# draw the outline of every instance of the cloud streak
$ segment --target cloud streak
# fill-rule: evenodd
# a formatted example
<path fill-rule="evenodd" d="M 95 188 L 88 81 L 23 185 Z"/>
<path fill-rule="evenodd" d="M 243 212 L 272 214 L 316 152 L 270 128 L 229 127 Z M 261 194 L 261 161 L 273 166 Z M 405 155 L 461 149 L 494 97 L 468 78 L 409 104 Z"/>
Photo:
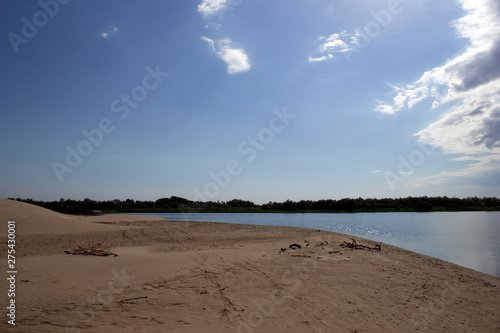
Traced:
<path fill-rule="evenodd" d="M 308 58 L 308 62 L 312 63 L 313 62 L 320 62 L 328 59 L 332 59 L 334 58 L 333 54 L 329 54 L 327 55 L 326 55 L 318 57 L 310 57 Z"/>
<path fill-rule="evenodd" d="M 209 44 L 213 52 L 221 59 L 227 64 L 227 72 L 230 74 L 234 74 L 250 70 L 251 66 L 249 62 L 248 56 L 244 49 L 237 48 L 233 48 L 231 39 L 227 38 L 215 42 L 211 39 L 207 37 L 200 37 L 204 40 Z"/>
<path fill-rule="evenodd" d="M 419 187 L 433 185 L 437 185 L 449 183 L 458 179 L 466 179 L 465 183 L 471 183 L 481 178 L 484 174 L 494 172 L 498 173 L 500 165 L 500 155 L 489 155 L 482 157 L 461 158 L 451 159 L 457 161 L 470 161 L 470 164 L 463 168 L 455 171 L 443 171 L 435 175 L 408 180 L 407 185 L 411 187 Z"/>

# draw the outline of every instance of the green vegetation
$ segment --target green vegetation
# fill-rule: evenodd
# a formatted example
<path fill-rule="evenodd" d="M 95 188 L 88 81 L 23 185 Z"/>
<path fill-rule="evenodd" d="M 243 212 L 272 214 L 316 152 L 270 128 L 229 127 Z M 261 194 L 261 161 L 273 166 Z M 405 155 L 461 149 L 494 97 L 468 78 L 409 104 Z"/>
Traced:
<path fill-rule="evenodd" d="M 193 201 L 179 197 L 173 196 L 169 198 L 162 198 L 155 201 L 137 201 L 130 199 L 125 200 L 97 201 L 86 198 L 82 201 L 71 200 L 62 198 L 58 201 L 49 202 L 37 201 L 30 199 L 10 199 L 33 204 L 59 212 L 67 214 L 88 215 L 101 213 L 180 212 L 196 212 L 255 213 L 296 212 L 301 213 L 312 212 L 350 213 L 363 212 L 420 212 L 443 211 L 500 211 L 500 198 L 490 197 L 480 198 L 476 197 L 462 198 L 436 197 L 426 197 L 388 198 L 380 199 L 346 198 L 338 200 L 331 199 L 314 201 L 309 200 L 295 201 L 288 200 L 284 202 L 270 202 L 266 204 L 258 205 L 250 201 L 235 199 L 225 202 L 207 202 Z"/>

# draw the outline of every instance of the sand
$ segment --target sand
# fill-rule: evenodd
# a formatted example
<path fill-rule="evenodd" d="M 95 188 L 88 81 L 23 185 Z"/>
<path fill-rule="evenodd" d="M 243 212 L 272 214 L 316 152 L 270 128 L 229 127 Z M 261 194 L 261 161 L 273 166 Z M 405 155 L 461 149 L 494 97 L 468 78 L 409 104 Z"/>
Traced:
<path fill-rule="evenodd" d="M 94 217 L 68 216 L 23 203 L 0 199 L 1 237 L 6 245 L 7 220 L 16 220 L 16 326 L 7 323 L 8 281 L 4 278 L 0 284 L 3 314 L 0 331 L 4 332 L 500 332 L 500 279 L 495 277 L 437 259 L 383 244 L 381 251 L 340 247 L 343 242 L 352 242 L 350 236 L 312 229 L 215 223 L 170 221 L 151 217 L 128 215 L 113 215 Z M 98 257 L 65 254 L 65 250 L 81 245 L 100 243 L 110 245 L 109 250 L 119 256 Z M 5 244 L 0 268 L 7 277 L 7 249 Z M 374 247 L 374 242 L 356 237 L 358 244 Z M 302 248 L 290 249 L 291 244 L 298 244 Z"/>

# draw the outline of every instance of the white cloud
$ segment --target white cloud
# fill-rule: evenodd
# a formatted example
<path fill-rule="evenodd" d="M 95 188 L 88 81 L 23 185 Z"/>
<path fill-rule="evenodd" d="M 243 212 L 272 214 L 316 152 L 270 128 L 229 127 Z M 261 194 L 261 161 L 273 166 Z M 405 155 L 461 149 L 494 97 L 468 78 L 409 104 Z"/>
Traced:
<path fill-rule="evenodd" d="M 497 0 L 459 0 L 463 7 L 468 12 L 465 16 L 452 23 L 460 37 L 469 39 L 470 44 L 465 51 L 456 57 L 447 61 L 444 65 L 436 67 L 426 72 L 416 81 L 403 87 L 394 88 L 396 95 L 393 101 L 394 111 L 401 111 L 405 109 L 410 109 L 430 96 L 442 100 L 438 103 L 454 101 L 468 97 L 470 90 L 481 85 L 490 85 L 492 81 L 500 76 L 500 66 L 499 62 L 500 56 L 500 5 Z"/>
<path fill-rule="evenodd" d="M 395 94 L 392 102 L 380 102 L 375 111 L 391 114 L 412 108 L 417 104 L 431 97 L 433 98 L 432 109 L 447 103 L 450 109 L 441 118 L 415 134 L 421 142 L 441 148 L 444 153 L 463 155 L 456 157 L 455 161 L 472 161 L 467 167 L 453 172 L 442 172 L 438 175 L 412 180 L 415 185 L 438 184 L 457 177 L 477 176 L 499 168 L 500 152 L 500 4 L 497 0 L 458 0 L 467 14 L 453 23 L 459 37 L 469 39 L 469 45 L 462 53 L 443 64 L 426 72 L 416 81 L 403 87 L 393 87 Z"/>
<path fill-rule="evenodd" d="M 211 39 L 207 37 L 200 37 L 204 40 L 210 45 L 212 49 L 227 65 L 227 70 L 229 74 L 233 74 L 250 70 L 251 67 L 249 61 L 248 57 L 244 49 L 233 48 L 231 47 L 232 41 L 228 38 L 220 40 L 216 43 Z"/>
<path fill-rule="evenodd" d="M 345 31 L 341 33 L 336 33 L 331 35 L 327 37 L 320 37 L 319 40 L 324 40 L 324 42 L 317 48 L 321 52 L 347 52 L 350 48 L 350 47 L 346 42 L 341 39 L 341 36 L 347 36 L 347 33 Z"/>
<path fill-rule="evenodd" d="M 228 0 L 203 0 L 198 6 L 198 11 L 202 16 L 206 18 L 210 17 L 227 8 L 227 4 Z"/>
<path fill-rule="evenodd" d="M 333 53 L 343 53 L 351 51 L 356 45 L 356 41 L 354 35 L 350 35 L 345 31 L 339 33 L 335 33 L 328 36 L 320 36 L 316 41 L 320 43 L 315 52 L 313 56 L 309 56 L 308 62 L 317 62 L 335 58 L 334 57 Z"/>
<path fill-rule="evenodd" d="M 419 141 L 442 148 L 445 153 L 462 154 L 471 154 L 494 153 L 500 154 L 500 106 L 498 99 L 495 95 L 487 92 L 464 99 L 438 120 L 416 134 L 419 138 Z M 498 93 L 500 91 L 500 78 L 491 84 L 496 84 Z"/>
<path fill-rule="evenodd" d="M 376 111 L 387 114 L 392 114 L 396 112 L 393 106 L 385 104 L 380 103 L 376 108 Z"/>
<path fill-rule="evenodd" d="M 328 54 L 320 57 L 310 57 L 308 58 L 308 62 L 320 62 L 328 59 L 332 59 L 334 56 L 332 54 Z"/>
<path fill-rule="evenodd" d="M 114 34 L 119 31 L 118 30 L 116 27 L 113 27 L 105 31 L 100 33 L 100 37 L 106 39 L 110 38 L 112 34 Z"/>

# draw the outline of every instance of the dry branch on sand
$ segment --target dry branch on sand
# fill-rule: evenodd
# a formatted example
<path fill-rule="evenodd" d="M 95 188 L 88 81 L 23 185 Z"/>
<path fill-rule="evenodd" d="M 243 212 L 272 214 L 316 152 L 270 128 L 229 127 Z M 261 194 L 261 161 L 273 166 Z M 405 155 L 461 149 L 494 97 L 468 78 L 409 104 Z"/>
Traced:
<path fill-rule="evenodd" d="M 357 244 L 357 241 L 353 238 L 351 238 L 352 242 L 350 243 L 345 241 L 339 245 L 341 246 L 341 247 L 354 249 L 358 249 L 374 251 L 381 251 L 381 248 L 382 242 L 378 243 L 380 244 L 375 244 L 374 247 L 366 246 L 361 244 Z"/>
<path fill-rule="evenodd" d="M 79 255 L 84 255 L 105 256 L 118 256 L 118 255 L 109 251 L 110 247 L 109 245 L 104 244 L 100 242 L 96 243 L 92 241 L 88 241 L 86 245 L 79 245 L 75 248 L 69 249 L 65 251 L 66 254 Z"/>

